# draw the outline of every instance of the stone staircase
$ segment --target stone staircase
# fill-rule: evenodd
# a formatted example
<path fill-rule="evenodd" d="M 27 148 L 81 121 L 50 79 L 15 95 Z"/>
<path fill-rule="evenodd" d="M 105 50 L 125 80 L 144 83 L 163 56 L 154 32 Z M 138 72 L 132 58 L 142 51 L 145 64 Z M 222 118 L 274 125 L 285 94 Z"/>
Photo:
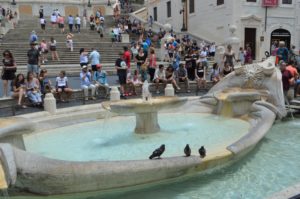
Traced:
<path fill-rule="evenodd" d="M 0 52 L 3 52 L 3 50 L 8 49 L 12 51 L 16 60 L 18 66 L 23 66 L 27 65 L 27 50 L 30 48 L 29 43 L 29 39 L 31 31 L 35 30 L 38 36 L 40 42 L 43 38 L 48 42 L 52 36 L 57 42 L 57 51 L 60 57 L 60 61 L 51 61 L 51 53 L 48 54 L 48 61 L 47 65 L 56 65 L 75 64 L 79 65 L 79 48 L 85 48 L 89 50 L 92 48 L 98 48 L 101 55 L 101 63 L 113 63 L 118 56 L 118 52 L 122 50 L 123 45 L 129 45 L 129 43 L 117 43 L 117 45 L 111 48 L 111 41 L 109 33 L 114 24 L 112 16 L 106 16 L 104 37 L 100 38 L 99 34 L 95 31 L 90 31 L 88 22 L 86 29 L 81 28 L 81 34 L 74 33 L 74 51 L 72 52 L 69 51 L 66 46 L 66 34 L 62 34 L 58 28 L 52 29 L 49 18 L 47 21 L 46 29 L 46 33 L 43 33 L 40 28 L 39 22 L 37 18 L 27 19 L 21 19 L 17 25 L 16 29 L 11 30 L 3 37 L 2 42 L 0 46 Z M 65 32 L 68 32 L 68 27 L 65 23 Z"/>

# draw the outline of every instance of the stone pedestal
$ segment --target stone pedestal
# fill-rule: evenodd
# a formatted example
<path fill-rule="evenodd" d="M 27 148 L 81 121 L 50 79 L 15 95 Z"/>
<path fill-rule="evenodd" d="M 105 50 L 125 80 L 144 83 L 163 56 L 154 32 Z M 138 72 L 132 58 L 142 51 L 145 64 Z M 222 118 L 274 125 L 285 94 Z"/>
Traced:
<path fill-rule="evenodd" d="M 172 84 L 167 84 L 167 85 L 165 89 L 165 96 L 171 97 L 175 96 L 174 88 L 173 88 Z"/>
<path fill-rule="evenodd" d="M 110 94 L 110 101 L 116 101 L 120 100 L 120 93 L 117 87 L 112 87 Z"/>
<path fill-rule="evenodd" d="M 157 112 L 150 112 L 148 113 L 136 113 L 136 122 L 135 133 L 140 134 L 148 134 L 155 133 L 160 131 L 160 128 L 158 123 Z"/>
<path fill-rule="evenodd" d="M 129 35 L 125 33 L 123 33 L 122 36 L 122 43 L 130 43 Z"/>
<path fill-rule="evenodd" d="M 52 93 L 47 93 L 44 100 L 44 110 L 50 113 L 51 114 L 55 114 L 56 112 L 56 100 L 53 95 Z"/>

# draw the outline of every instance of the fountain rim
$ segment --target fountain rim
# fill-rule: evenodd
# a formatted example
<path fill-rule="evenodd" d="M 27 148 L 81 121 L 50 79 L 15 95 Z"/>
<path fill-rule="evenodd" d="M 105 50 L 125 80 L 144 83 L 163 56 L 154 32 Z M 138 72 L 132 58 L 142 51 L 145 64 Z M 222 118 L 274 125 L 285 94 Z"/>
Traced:
<path fill-rule="evenodd" d="M 11 151 L 13 151 L 16 167 L 21 167 L 22 171 L 30 173 L 35 176 L 53 176 L 53 179 L 57 184 L 64 183 L 61 178 L 61 174 L 64 170 L 69 171 L 70 166 L 77 171 L 76 174 L 77 178 L 84 181 L 87 174 L 84 168 L 92 168 L 89 172 L 94 177 L 102 176 L 101 179 L 105 176 L 106 180 L 110 180 L 109 176 L 113 175 L 122 171 L 127 177 L 129 172 L 134 179 L 140 179 L 141 177 L 138 171 L 142 171 L 143 175 L 149 174 L 159 168 L 162 173 L 156 175 L 152 173 L 153 177 L 142 180 L 144 181 L 124 182 L 127 185 L 114 184 L 110 182 L 111 184 L 96 185 L 92 184 L 91 187 L 78 187 L 81 183 L 74 184 L 75 189 L 65 190 L 52 190 L 46 182 L 35 186 L 43 186 L 43 190 L 36 190 L 37 188 L 31 187 L 31 192 L 48 195 L 55 194 L 62 194 L 83 192 L 90 191 L 113 190 L 122 187 L 130 187 L 138 185 L 158 182 L 172 178 L 177 178 L 186 176 L 192 173 L 199 172 L 221 166 L 235 159 L 234 157 L 239 157 L 244 155 L 254 147 L 263 137 L 269 128 L 263 125 L 259 136 L 255 133 L 259 128 L 256 126 L 249 130 L 246 135 L 231 145 L 214 153 L 207 155 L 204 159 L 194 156 L 190 158 L 180 157 L 171 157 L 156 161 L 151 160 L 107 161 L 108 162 L 100 161 L 82 162 L 68 161 L 53 159 L 31 153 L 11 146 Z M 82 118 L 87 116 L 91 118 L 99 118 L 100 112 L 98 108 L 102 109 L 102 113 L 107 112 L 99 105 L 89 105 L 82 108 L 76 108 L 64 110 L 60 110 L 55 117 L 47 113 L 40 114 L 39 116 L 44 115 L 49 117 L 42 118 L 38 118 L 33 114 L 24 115 L 23 117 L 32 120 L 38 124 L 42 121 L 46 122 L 59 120 L 60 121 L 64 118 L 70 120 L 70 111 L 73 118 Z M 192 103 L 197 102 L 200 104 L 199 113 L 207 113 L 212 114 L 213 109 L 200 101 L 200 97 L 194 97 L 186 99 Z M 262 112 L 261 118 L 269 114 L 274 116 L 269 119 L 275 121 L 275 116 L 273 112 L 263 106 L 257 105 Z M 32 166 L 28 165 L 23 165 L 23 162 L 31 162 L 40 166 L 35 171 L 31 170 Z M 97 168 L 101 165 L 104 169 L 100 171 Z M 58 165 L 60 169 L 59 175 L 56 169 Z M 169 173 L 168 177 L 164 177 L 163 173 Z M 255 119 L 247 118 L 248 123 Z M 0 143 L 0 148 L 3 153 L 3 147 Z M 115 172 L 111 173 L 115 167 Z M 90 112 L 86 110 L 89 107 Z M 32 183 L 36 183 L 34 180 Z M 106 187 L 110 185 L 112 187 Z M 20 173 L 17 174 L 22 176 Z M 73 177 L 69 176 L 74 180 Z"/>

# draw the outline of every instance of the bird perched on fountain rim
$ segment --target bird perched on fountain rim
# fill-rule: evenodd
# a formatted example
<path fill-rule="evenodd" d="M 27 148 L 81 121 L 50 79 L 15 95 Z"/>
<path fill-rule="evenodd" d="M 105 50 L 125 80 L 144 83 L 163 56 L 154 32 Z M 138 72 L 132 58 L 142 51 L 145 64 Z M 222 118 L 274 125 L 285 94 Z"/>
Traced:
<path fill-rule="evenodd" d="M 199 150 L 200 157 L 203 158 L 206 156 L 206 150 L 203 145 L 202 147 L 201 145 L 201 148 Z"/>
<path fill-rule="evenodd" d="M 191 155 L 191 147 L 190 149 L 189 144 L 187 144 L 184 149 L 184 152 L 187 158 L 188 157 Z"/>
<path fill-rule="evenodd" d="M 165 145 L 163 143 L 159 148 L 155 149 L 152 154 L 149 158 L 150 159 L 157 158 L 155 157 L 160 158 L 160 156 L 164 153 L 165 149 Z"/>

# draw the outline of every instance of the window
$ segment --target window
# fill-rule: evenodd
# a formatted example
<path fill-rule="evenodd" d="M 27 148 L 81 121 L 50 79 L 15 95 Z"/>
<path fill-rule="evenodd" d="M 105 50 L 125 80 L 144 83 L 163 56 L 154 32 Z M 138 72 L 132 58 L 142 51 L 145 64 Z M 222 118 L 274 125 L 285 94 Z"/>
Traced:
<path fill-rule="evenodd" d="M 167 17 L 170 18 L 171 16 L 171 1 L 168 1 L 167 4 Z"/>
<path fill-rule="evenodd" d="M 257 2 L 257 0 L 245 0 L 248 2 Z"/>
<path fill-rule="evenodd" d="M 189 13 L 194 13 L 195 11 L 195 0 L 189 0 Z"/>
<path fill-rule="evenodd" d="M 153 9 L 154 21 L 157 21 L 157 7 L 154 7 Z"/>
<path fill-rule="evenodd" d="M 292 4 L 292 0 L 282 0 L 282 4 Z"/>
<path fill-rule="evenodd" d="M 222 5 L 224 4 L 224 0 L 217 0 L 217 6 Z"/>

